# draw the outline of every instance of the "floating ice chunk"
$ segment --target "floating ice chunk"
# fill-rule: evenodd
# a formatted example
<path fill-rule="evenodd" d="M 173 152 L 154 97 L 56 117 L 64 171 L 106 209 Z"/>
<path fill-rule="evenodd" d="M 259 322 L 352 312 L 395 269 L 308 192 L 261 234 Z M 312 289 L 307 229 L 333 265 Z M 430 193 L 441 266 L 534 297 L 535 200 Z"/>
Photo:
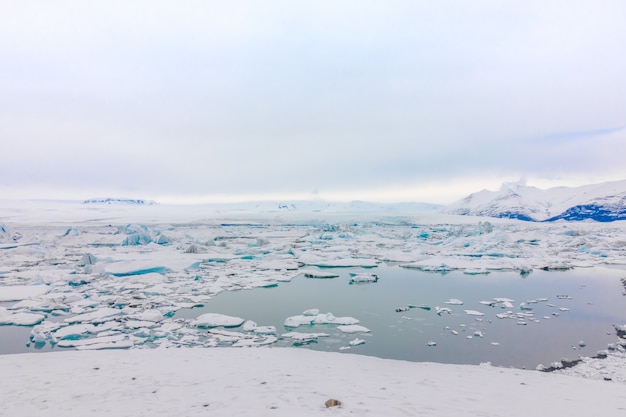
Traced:
<path fill-rule="evenodd" d="M 39 300 L 27 299 L 18 302 L 7 309 L 11 310 L 19 310 L 24 309 L 32 311 L 37 311 L 50 312 L 56 309 L 67 309 L 67 306 L 62 305 L 58 304 L 52 300 Z"/>
<path fill-rule="evenodd" d="M 360 325 L 342 325 L 337 327 L 338 330 L 345 333 L 365 333 L 370 332 L 370 329 Z"/>
<path fill-rule="evenodd" d="M 443 307 L 436 306 L 435 309 L 436 313 L 441 316 L 444 313 L 451 314 L 452 312 L 451 308 Z"/>
<path fill-rule="evenodd" d="M 352 346 L 357 346 L 363 344 L 367 343 L 366 342 L 365 340 L 357 338 L 356 338 L 352 340 L 348 343 Z"/>
<path fill-rule="evenodd" d="M 277 330 L 275 326 L 258 326 L 253 330 L 255 334 L 271 335 L 276 334 Z"/>
<path fill-rule="evenodd" d="M 432 308 L 428 305 L 424 304 L 416 305 L 410 304 L 406 307 L 413 308 L 418 308 L 428 311 L 432 310 L 430 309 Z"/>
<path fill-rule="evenodd" d="M 66 318 L 64 321 L 68 323 L 92 323 L 96 324 L 105 322 L 113 319 L 121 314 L 121 309 L 112 308 L 104 307 L 106 308 L 101 308 L 85 313 L 80 314 L 73 317 Z"/>
<path fill-rule="evenodd" d="M 484 336 L 484 334 L 480 331 L 475 331 L 473 335 L 477 337 L 483 338 Z"/>
<path fill-rule="evenodd" d="M 493 307 L 498 303 L 494 300 L 489 300 L 491 301 L 480 301 L 479 303 L 483 305 L 490 306 L 488 307 Z"/>
<path fill-rule="evenodd" d="M 120 343 L 118 346 L 128 347 L 132 346 L 132 342 L 127 346 L 120 342 L 129 341 L 128 335 L 122 334 L 117 334 L 117 335 L 98 337 L 91 338 L 87 339 L 75 339 L 77 340 L 68 339 L 62 340 L 58 342 L 57 347 L 65 347 L 84 348 L 91 345 L 95 345 L 94 348 L 97 349 L 102 349 L 106 348 L 105 345 Z"/>
<path fill-rule="evenodd" d="M 328 279 L 336 278 L 340 276 L 339 274 L 331 272 L 319 271 L 309 270 L 305 270 L 307 271 L 303 271 L 305 277 L 309 278 Z"/>
<path fill-rule="evenodd" d="M 468 269 L 463 271 L 464 274 L 469 275 L 487 275 L 491 273 L 492 272 L 488 270 L 485 268 L 477 268 L 473 269 Z"/>
<path fill-rule="evenodd" d="M 429 341 L 428 343 L 427 341 L 427 346 L 432 347 L 436 346 L 438 344 L 434 341 Z"/>
<path fill-rule="evenodd" d="M 312 333 L 292 332 L 284 333 L 281 336 L 286 338 L 290 338 L 297 341 L 302 342 L 311 341 L 315 340 L 320 337 L 329 337 L 330 335 L 326 333 Z"/>
<path fill-rule="evenodd" d="M 164 319 L 164 315 L 161 311 L 154 309 L 146 310 L 132 314 L 128 315 L 129 318 L 141 321 L 159 322 Z"/>
<path fill-rule="evenodd" d="M 332 260 L 324 259 L 307 259 L 301 258 L 300 260 L 303 264 L 313 266 L 332 268 L 340 267 L 343 268 L 352 267 L 373 268 L 378 266 L 379 262 L 374 259 L 363 259 L 345 258 Z"/>
<path fill-rule="evenodd" d="M 207 313 L 200 316 L 194 320 L 191 324 L 197 327 L 203 328 L 214 327 L 237 327 L 244 323 L 244 319 L 238 317 L 225 315 L 217 313 Z"/>
<path fill-rule="evenodd" d="M 21 312 L 11 312 L 4 308 L 0 307 L 0 325 L 8 325 L 29 326 L 33 326 L 40 323 L 45 319 L 45 315 L 37 313 Z"/>
<path fill-rule="evenodd" d="M 314 322 L 316 316 L 308 315 L 296 315 L 298 316 L 293 316 L 289 317 L 285 320 L 284 325 L 286 327 L 298 327 L 304 325 L 312 325 Z"/>
<path fill-rule="evenodd" d="M 533 309 L 534 308 L 527 305 L 527 304 L 522 302 L 519 306 L 520 310 L 529 311 Z"/>
<path fill-rule="evenodd" d="M 308 316 L 315 316 L 319 314 L 320 313 L 319 309 L 309 309 L 305 311 L 304 310 L 303 315 Z"/>
<path fill-rule="evenodd" d="M 278 338 L 274 336 L 269 336 L 261 339 L 257 338 L 251 339 L 240 339 L 233 343 L 231 347 L 250 347 L 267 345 L 277 342 Z"/>
<path fill-rule="evenodd" d="M 128 329 L 153 328 L 156 327 L 157 323 L 152 321 L 138 320 L 129 320 L 124 322 L 124 326 Z"/>
<path fill-rule="evenodd" d="M 255 330 L 257 327 L 258 326 L 257 323 L 251 320 L 246 320 L 243 324 L 242 326 L 242 330 L 245 331 L 251 332 Z"/>
<path fill-rule="evenodd" d="M 315 316 L 314 324 L 328 324 L 347 325 L 358 324 L 359 320 L 355 318 L 351 317 L 336 317 L 331 313 L 321 314 Z"/>
<path fill-rule="evenodd" d="M 314 316 L 306 315 L 300 315 L 288 317 L 285 321 L 284 324 L 285 327 L 297 327 L 302 325 L 325 324 L 347 325 L 358 324 L 359 320 L 351 317 L 336 317 L 331 313 L 321 313 Z"/>
<path fill-rule="evenodd" d="M 484 313 L 474 310 L 464 310 L 465 313 L 469 315 L 476 316 L 484 316 Z"/>
<path fill-rule="evenodd" d="M 378 276 L 377 274 L 369 273 L 351 273 L 350 283 L 373 283 L 378 281 Z"/>
<path fill-rule="evenodd" d="M 98 328 L 92 324 L 76 324 L 78 325 L 73 325 L 62 327 L 53 333 L 55 337 L 62 340 L 65 339 L 78 339 L 85 334 L 97 332 Z"/>
<path fill-rule="evenodd" d="M 570 309 L 565 307 L 560 307 L 559 310 L 564 312 L 569 311 L 570 311 Z"/>
<path fill-rule="evenodd" d="M 445 304 L 454 305 L 462 305 L 464 304 L 463 301 L 462 301 L 458 299 L 452 298 L 445 302 Z"/>
<path fill-rule="evenodd" d="M 40 296 L 48 292 L 49 288 L 47 285 L 16 285 L 14 286 L 2 286 L 2 291 L 0 291 L 0 302 L 18 301 L 36 297 Z"/>
<path fill-rule="evenodd" d="M 513 299 L 501 297 L 497 297 L 492 299 L 499 303 L 511 303 L 516 301 Z"/>
<path fill-rule="evenodd" d="M 121 349 L 128 349 L 134 346 L 134 342 L 128 338 L 124 338 L 126 339 L 108 341 L 106 342 L 102 341 L 98 343 L 91 344 L 78 346 L 75 348 L 78 350 L 98 350 Z"/>

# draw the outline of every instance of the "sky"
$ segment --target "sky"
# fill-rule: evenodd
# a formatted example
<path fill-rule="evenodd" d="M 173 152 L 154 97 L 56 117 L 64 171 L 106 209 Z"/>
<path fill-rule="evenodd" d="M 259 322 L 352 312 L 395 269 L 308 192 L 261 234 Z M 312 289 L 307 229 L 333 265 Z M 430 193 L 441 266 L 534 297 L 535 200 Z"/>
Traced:
<path fill-rule="evenodd" d="M 502 183 L 519 182 L 544 188 L 559 185 L 572 186 L 626 178 L 626 81 L 626 2 L 620 0 L 436 1 L 188 1 L 25 1 L 3 2 L 0 23 L 0 193 L 3 198 L 145 198 L 163 202 L 212 202 L 275 199 L 305 199 L 452 202 L 480 189 L 498 189 Z"/>

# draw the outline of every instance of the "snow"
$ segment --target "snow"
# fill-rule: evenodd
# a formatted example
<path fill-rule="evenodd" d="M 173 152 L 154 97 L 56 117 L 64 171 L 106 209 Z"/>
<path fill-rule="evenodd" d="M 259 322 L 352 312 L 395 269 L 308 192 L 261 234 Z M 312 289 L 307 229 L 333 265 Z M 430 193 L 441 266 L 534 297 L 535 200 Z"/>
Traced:
<path fill-rule="evenodd" d="M 125 415 L 158 417 L 175 415 L 196 416 L 202 415 L 223 416 L 271 415 L 282 416 L 363 415 L 410 416 L 493 416 L 526 417 L 530 415 L 615 416 L 622 414 L 626 403 L 626 391 L 622 383 L 592 380 L 551 373 L 495 367 L 404 362 L 356 355 L 294 349 L 268 348 L 242 349 L 214 348 L 210 349 L 166 349 L 5 355 L 0 357 L 0 396 L 3 400 L 0 413 L 7 416 L 121 416 Z M 340 406 L 328 410 L 324 403 L 331 398 L 340 401 Z"/>
<path fill-rule="evenodd" d="M 0 242 L 0 302 L 15 304 L 0 306 L 0 324 L 33 326 L 29 341 L 73 351 L 0 356 L 0 415 L 138 415 L 291 415 L 453 415 L 457 416 L 553 414 L 574 416 L 620 415 L 625 407 L 626 358 L 619 342 L 596 358 L 583 357 L 578 365 L 549 373 L 492 367 L 406 362 L 334 352 L 316 352 L 301 348 L 262 347 L 285 337 L 299 347 L 323 337 L 332 339 L 338 350 L 367 348 L 377 335 L 365 334 L 368 343 L 349 334 L 369 332 L 356 318 L 321 312 L 316 307 L 285 319 L 284 326 L 306 330 L 281 333 L 277 328 L 218 313 L 208 313 L 193 319 L 172 319 L 175 311 L 200 305 L 226 291 L 246 290 L 277 285 L 304 273 L 336 275 L 336 269 L 313 269 L 346 267 L 375 268 L 389 261 L 437 274 L 457 270 L 472 274 L 512 270 L 525 277 L 534 271 L 603 266 L 622 268 L 626 263 L 626 223 L 527 223 L 506 219 L 480 219 L 411 211 L 345 211 L 345 206 L 330 208 L 303 204 L 286 206 L 288 210 L 263 204 L 259 207 L 170 207 L 162 205 L 86 204 L 63 202 L 8 203 L 0 209 L 3 233 Z M 495 298 L 480 304 L 506 309 L 495 316 L 530 328 L 537 319 L 529 312 L 514 308 L 511 298 Z M 423 349 L 443 349 L 445 340 L 419 340 Z M 329 399 L 338 399 L 342 405 L 329 410 L 323 404 Z M 481 320 L 484 312 L 463 310 L 475 320 Z M 468 334 L 475 340 L 491 335 L 471 330 Z M 438 314 L 454 314 L 449 307 L 433 307 Z M 562 306 L 551 314 L 577 314 Z M 460 299 L 449 299 L 446 306 L 463 305 Z M 445 335 L 459 335 L 459 331 L 448 328 Z M 317 332 L 332 327 L 334 334 Z M 525 306 L 542 300 L 523 300 Z M 615 325 L 619 335 L 626 325 Z M 351 289 L 378 288 L 379 284 Z"/>

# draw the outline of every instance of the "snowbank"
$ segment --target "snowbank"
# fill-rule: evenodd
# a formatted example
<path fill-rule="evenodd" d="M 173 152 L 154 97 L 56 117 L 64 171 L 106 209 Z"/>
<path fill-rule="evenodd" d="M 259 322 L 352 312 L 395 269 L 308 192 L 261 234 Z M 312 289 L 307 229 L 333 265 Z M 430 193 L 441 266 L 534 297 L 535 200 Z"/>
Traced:
<path fill-rule="evenodd" d="M 503 416 L 562 415 L 570 417 L 609 416 L 622 415 L 626 406 L 626 390 L 624 384 L 530 371 L 494 367 L 405 362 L 353 355 L 312 351 L 303 349 L 247 349 L 216 348 L 212 349 L 168 349 L 4 355 L 0 357 L 2 376 L 0 380 L 1 416 L 149 416 L 286 416 L 434 416 Z M 342 405 L 328 409 L 324 403 L 331 398 L 340 401 Z"/>

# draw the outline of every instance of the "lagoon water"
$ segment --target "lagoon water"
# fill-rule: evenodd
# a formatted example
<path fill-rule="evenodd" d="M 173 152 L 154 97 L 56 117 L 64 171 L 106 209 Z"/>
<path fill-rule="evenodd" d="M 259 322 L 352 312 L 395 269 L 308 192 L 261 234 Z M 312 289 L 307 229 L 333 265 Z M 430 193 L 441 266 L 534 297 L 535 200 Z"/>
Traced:
<path fill-rule="evenodd" d="M 179 311 L 175 317 L 193 318 L 208 312 L 238 316 L 262 325 L 275 325 L 279 334 L 290 331 L 330 333 L 329 337 L 321 338 L 305 347 L 318 350 L 338 351 L 356 337 L 365 340 L 365 344 L 353 347 L 348 352 L 402 360 L 476 364 L 490 361 L 493 365 L 535 368 L 540 363 L 546 364 L 562 359 L 594 354 L 616 340 L 613 324 L 626 322 L 626 301 L 619 278 L 625 276 L 624 271 L 599 268 L 556 272 L 536 271 L 524 278 L 517 273 L 495 272 L 488 275 L 467 275 L 460 272 L 452 272 L 444 275 L 405 269 L 395 266 L 384 266 L 370 270 L 343 268 L 325 269 L 341 276 L 331 279 L 317 279 L 300 276 L 288 283 L 281 283 L 278 287 L 222 293 L 212 299 L 201 308 Z M 337 316 L 351 316 L 360 320 L 360 324 L 370 329 L 371 333 L 343 334 L 331 325 L 301 326 L 295 329 L 283 327 L 284 319 L 315 307 L 323 313 L 330 312 Z M 549 300 L 529 304 L 537 322 L 526 319 L 527 325 L 519 325 L 515 319 L 500 319 L 495 316 L 508 310 L 479 304 L 495 297 L 515 299 L 513 312 L 520 312 L 519 303 L 545 298 Z M 374 272 L 380 277 L 377 283 L 349 284 L 350 272 Z M 399 313 L 395 310 L 408 305 L 430 305 L 431 311 L 416 307 Z M 451 308 L 452 314 L 436 315 L 435 306 Z M 448 305 L 444 303 L 451 298 L 461 299 L 464 305 Z M 476 310 L 485 314 L 480 317 L 468 315 L 463 310 Z M 280 340 L 277 345 L 290 346 L 294 341 Z M 568 299 L 559 299 L 556 295 L 567 295 Z M 584 341 L 587 346 L 579 347 L 579 341 Z M 429 342 L 435 342 L 437 346 L 428 346 Z"/>
<path fill-rule="evenodd" d="M 532 368 L 565 358 L 593 355 L 617 340 L 612 324 L 626 322 L 626 300 L 620 280 L 626 271 L 602 268 L 581 269 L 558 272 L 536 271 L 526 277 L 510 272 L 496 272 L 486 275 L 467 275 L 457 271 L 445 274 L 430 273 L 393 266 L 381 266 L 375 269 L 343 268 L 324 269 L 340 276 L 332 279 L 307 278 L 302 275 L 275 287 L 226 292 L 216 295 L 201 308 L 179 310 L 173 318 L 192 319 L 209 312 L 238 316 L 264 326 L 275 325 L 279 335 L 291 331 L 328 333 L 329 337 L 323 337 L 301 348 L 329 351 L 341 351 L 403 360 L 474 364 L 490 362 L 494 365 Z M 355 316 L 371 333 L 344 334 L 333 325 L 301 326 L 297 328 L 284 328 L 285 319 L 313 308 L 339 316 Z M 0 326 L 0 354 L 63 349 L 47 344 L 40 350 L 27 343 L 31 327 Z M 496 314 L 508 312 L 521 313 L 520 303 L 526 303 L 534 316 L 525 320 L 526 325 L 519 325 L 516 319 L 499 319 Z M 374 272 L 380 277 L 377 283 L 349 284 L 350 272 Z M 498 297 L 514 299 L 514 308 L 489 307 L 480 303 Z M 452 314 L 436 315 L 435 306 L 451 308 Z M 274 346 L 292 346 L 293 340 L 281 338 Z M 464 305 L 449 305 L 444 303 L 453 298 L 462 300 Z M 366 342 L 356 347 L 348 344 L 356 337 Z M 395 312 L 409 305 L 430 307 L 432 309 L 416 308 Z M 467 315 L 464 310 L 475 310 L 485 314 L 481 316 Z"/>

